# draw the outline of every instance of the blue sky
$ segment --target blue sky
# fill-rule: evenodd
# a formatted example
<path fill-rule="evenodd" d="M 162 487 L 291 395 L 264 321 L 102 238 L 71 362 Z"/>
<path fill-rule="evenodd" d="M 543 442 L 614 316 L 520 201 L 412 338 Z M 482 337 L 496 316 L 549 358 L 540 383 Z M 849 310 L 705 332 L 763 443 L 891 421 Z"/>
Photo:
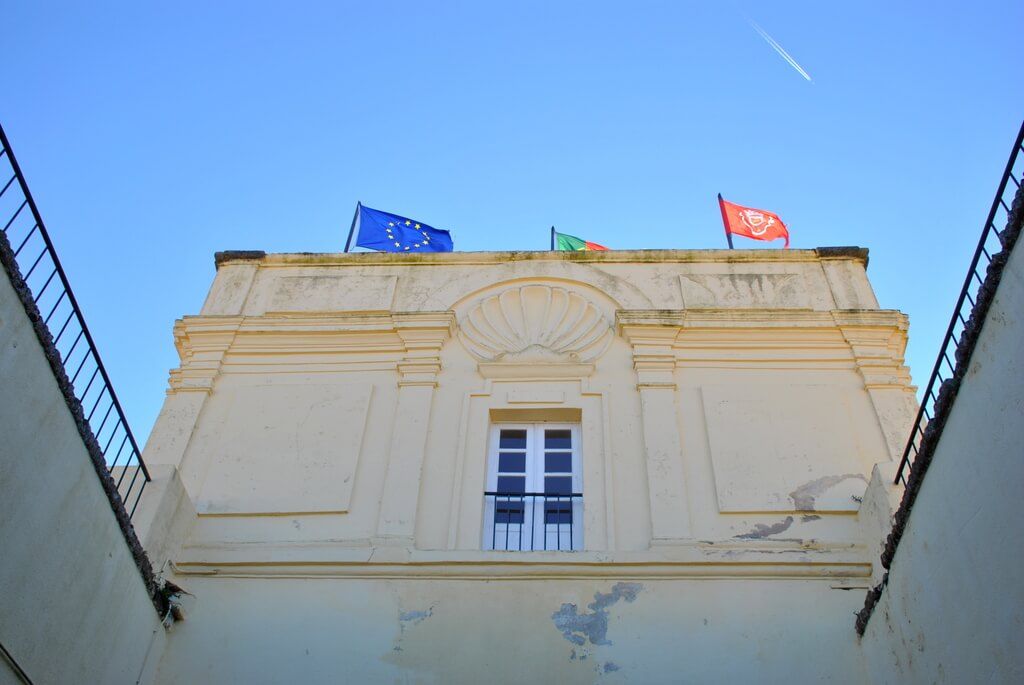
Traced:
<path fill-rule="evenodd" d="M 794 248 L 855 244 L 871 248 L 869 274 L 883 307 L 900 309 L 911 316 L 909 359 L 916 383 L 924 384 L 1024 110 L 1022 83 L 1024 4 L 1016 2 L 934 3 L 479 2 L 475 3 L 166 3 L 162 6 L 34 2 L 7 5 L 0 114 L 139 440 L 145 440 L 162 403 L 167 370 L 178 364 L 170 333 L 174 318 L 198 312 L 213 276 L 213 252 L 224 249 L 340 252 L 356 200 L 452 230 L 457 250 L 547 249 L 549 226 L 615 248 L 722 248 L 725 243 L 715 195 L 778 212 L 790 226 Z M 809 83 L 754 31 L 744 14 L 765 28 L 814 79 Z M 739 238 L 737 247 L 762 246 Z"/>

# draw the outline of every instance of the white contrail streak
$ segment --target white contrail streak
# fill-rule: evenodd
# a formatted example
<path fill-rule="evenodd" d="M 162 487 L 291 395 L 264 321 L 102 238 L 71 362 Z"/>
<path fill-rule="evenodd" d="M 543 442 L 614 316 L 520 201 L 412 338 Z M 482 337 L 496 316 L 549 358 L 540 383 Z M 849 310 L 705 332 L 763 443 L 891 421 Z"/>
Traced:
<path fill-rule="evenodd" d="M 812 78 L 774 39 L 755 22 L 747 17 L 748 21 L 751 25 L 766 42 L 791 66 L 802 76 L 808 81 L 812 83 Z"/>

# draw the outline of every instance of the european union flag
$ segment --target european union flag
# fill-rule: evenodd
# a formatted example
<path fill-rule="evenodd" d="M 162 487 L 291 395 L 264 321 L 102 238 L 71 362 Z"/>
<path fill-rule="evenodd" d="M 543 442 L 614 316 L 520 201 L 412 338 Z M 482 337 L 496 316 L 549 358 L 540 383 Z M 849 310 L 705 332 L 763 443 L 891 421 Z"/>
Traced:
<path fill-rule="evenodd" d="M 370 208 L 359 204 L 357 208 L 356 245 L 365 248 L 387 252 L 453 252 L 453 242 L 448 231 L 437 229 L 409 218 Z"/>

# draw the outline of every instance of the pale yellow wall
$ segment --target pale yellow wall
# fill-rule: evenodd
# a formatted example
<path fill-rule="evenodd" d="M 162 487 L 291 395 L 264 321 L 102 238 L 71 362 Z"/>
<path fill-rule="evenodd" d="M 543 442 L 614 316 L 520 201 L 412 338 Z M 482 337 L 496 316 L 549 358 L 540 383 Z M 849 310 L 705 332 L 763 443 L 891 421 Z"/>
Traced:
<path fill-rule="evenodd" d="M 174 328 L 182 365 L 172 372 L 167 401 L 144 453 L 148 463 L 175 467 L 198 515 L 172 559 L 176 582 L 185 586 L 212 572 L 222 580 L 202 580 L 193 628 L 186 622 L 172 642 L 230 629 L 233 620 L 199 607 L 243 594 L 306 593 L 300 604 L 323 592 L 350 593 L 355 579 L 428 577 L 431 583 L 407 585 L 412 598 L 470 578 L 465 602 L 491 602 L 486 591 L 562 596 L 633 579 L 676 582 L 677 592 L 703 594 L 707 578 L 719 578 L 752 603 L 757 633 L 763 637 L 781 604 L 758 604 L 763 593 L 791 593 L 798 622 L 845 627 L 851 587 L 867 587 L 873 566 L 856 513 L 873 466 L 896 457 L 916 406 L 903 356 L 907 317 L 878 307 L 857 252 L 783 251 L 659 251 L 598 253 L 478 253 L 435 255 L 281 255 L 222 262 L 201 315 L 185 317 Z M 571 553 L 481 551 L 487 428 L 492 416 L 534 418 L 581 416 L 585 551 Z M 817 594 L 833 597 L 841 615 L 820 616 Z M 385 602 L 390 585 L 365 585 L 371 602 Z M 718 604 L 696 601 L 689 609 L 724 619 Z M 186 673 L 181 650 L 164 662 L 170 673 Z M 643 622 L 672 622 L 654 603 Z M 273 619 L 266 630 L 282 636 L 290 619 Z M 401 628 L 386 611 L 373 630 Z M 665 676 L 661 662 L 648 660 L 647 676 Z M 251 583 L 244 578 L 267 575 L 290 581 Z M 389 679 L 398 671 L 372 670 L 372 679 Z M 758 662 L 747 660 L 736 673 L 753 673 Z M 332 578 L 330 583 L 301 583 L 311 576 Z M 724 634 L 712 641 L 722 650 L 731 638 Z M 781 633 L 765 649 L 783 649 Z M 752 578 L 770 579 L 771 591 Z"/>
<path fill-rule="evenodd" d="M 190 577 L 187 583 L 198 599 L 186 622 L 176 627 L 160 671 L 160 682 L 236 684 L 269 683 L 350 684 L 379 683 L 469 684 L 482 683 L 634 683 L 674 685 L 680 683 L 814 683 L 856 684 L 867 682 L 849 620 L 862 594 L 832 590 L 827 581 L 590 579 L 536 581 L 420 580 L 213 578 Z"/>

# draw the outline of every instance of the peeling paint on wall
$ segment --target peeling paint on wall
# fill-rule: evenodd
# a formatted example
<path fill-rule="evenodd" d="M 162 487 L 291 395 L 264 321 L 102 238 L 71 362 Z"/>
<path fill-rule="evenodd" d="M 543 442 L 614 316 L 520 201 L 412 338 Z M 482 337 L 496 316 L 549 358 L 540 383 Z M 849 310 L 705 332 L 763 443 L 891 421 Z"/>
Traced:
<path fill-rule="evenodd" d="M 417 624 L 433 615 L 433 607 L 431 607 L 426 610 L 422 610 L 405 612 L 400 612 L 399 619 L 402 622 L 412 622 L 413 625 Z"/>
<path fill-rule="evenodd" d="M 399 635 L 392 649 L 395 653 L 403 651 L 402 642 L 405 636 L 408 627 L 418 625 L 433 615 L 434 606 L 430 606 L 427 610 L 423 610 L 403 611 L 399 610 Z"/>
<path fill-rule="evenodd" d="M 744 539 L 763 539 L 772 535 L 778 534 L 788 530 L 795 520 L 792 516 L 788 516 L 782 521 L 771 525 L 761 524 L 756 524 L 753 530 L 744 534 L 734 536 L 735 538 Z"/>
<path fill-rule="evenodd" d="M 552 614 L 554 624 L 567 640 L 573 644 L 583 646 L 587 641 L 596 645 L 609 645 L 613 643 L 607 639 L 608 621 L 608 608 L 621 600 L 632 603 L 644 586 L 639 583 L 620 582 L 613 586 L 610 593 L 595 593 L 593 602 L 588 605 L 589 613 L 580 614 L 575 604 L 563 603 L 558 611 Z"/>
<path fill-rule="evenodd" d="M 863 474 L 850 473 L 842 475 L 827 476 L 805 483 L 789 494 L 796 511 L 814 511 L 816 498 L 835 485 L 848 479 L 858 479 L 867 482 Z"/>

